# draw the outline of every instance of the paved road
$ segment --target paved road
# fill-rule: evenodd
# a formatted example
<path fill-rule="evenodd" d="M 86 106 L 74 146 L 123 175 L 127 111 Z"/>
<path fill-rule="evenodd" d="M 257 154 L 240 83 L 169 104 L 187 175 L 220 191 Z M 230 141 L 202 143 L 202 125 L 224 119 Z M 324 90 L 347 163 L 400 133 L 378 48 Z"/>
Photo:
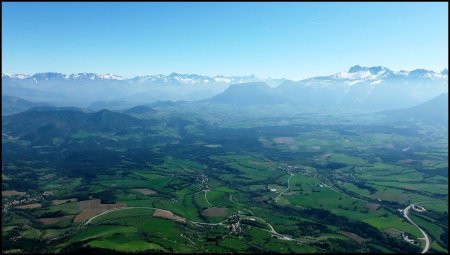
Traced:
<path fill-rule="evenodd" d="M 121 208 L 116 208 L 110 209 L 99 214 L 91 218 L 82 225 L 79 226 L 82 227 L 83 227 L 87 225 L 93 220 L 98 217 L 112 212 L 121 210 L 138 209 L 148 209 L 165 211 L 166 212 L 172 214 L 172 212 L 160 208 L 150 207 L 119 207 Z M 228 220 L 228 218 L 223 221 L 218 223 L 209 223 L 199 222 L 193 221 L 186 219 L 185 220 L 194 224 L 209 225 L 214 225 L 212 226 L 218 225 L 222 225 Z"/>
<path fill-rule="evenodd" d="M 261 228 L 261 230 L 272 233 L 273 234 L 279 237 L 280 239 L 288 241 L 299 241 L 290 237 L 279 233 L 274 230 L 273 226 L 269 223 L 267 222 L 263 219 L 259 217 L 252 216 L 251 218 L 254 218 L 259 219 L 269 226 L 270 230 L 264 229 Z"/>
<path fill-rule="evenodd" d="M 155 210 L 158 209 L 164 211 L 168 213 L 172 213 L 171 212 L 163 209 L 151 207 L 119 207 L 117 208 L 113 208 L 103 212 L 91 218 L 86 222 L 82 225 L 81 225 L 82 227 L 87 225 L 93 220 L 98 217 L 111 212 L 121 210 L 138 209 L 151 209 Z"/>
<path fill-rule="evenodd" d="M 420 232 L 421 232 L 424 237 L 425 241 L 425 246 L 423 250 L 422 249 L 422 253 L 426 253 L 429 249 L 430 248 L 430 244 L 431 242 L 429 237 L 424 230 L 423 230 L 415 223 L 410 219 L 408 215 L 410 208 L 414 205 L 418 204 L 420 203 L 416 203 L 410 205 L 403 210 L 404 217 L 412 224 L 417 228 L 418 228 Z"/>
<path fill-rule="evenodd" d="M 277 202 L 280 196 L 286 192 L 290 187 L 290 182 L 291 178 L 295 175 L 289 172 L 290 176 L 287 182 L 288 184 L 287 188 L 280 193 L 275 199 L 275 202 Z"/>

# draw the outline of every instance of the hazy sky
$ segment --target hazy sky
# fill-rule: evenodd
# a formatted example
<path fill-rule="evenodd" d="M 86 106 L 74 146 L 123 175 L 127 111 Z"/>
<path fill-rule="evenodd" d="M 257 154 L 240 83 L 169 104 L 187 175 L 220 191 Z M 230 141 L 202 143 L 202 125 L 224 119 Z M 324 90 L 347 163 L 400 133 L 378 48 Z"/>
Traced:
<path fill-rule="evenodd" d="M 50 72 L 75 73 L 82 72 L 111 73 L 129 77 L 146 74 L 193 73 L 205 75 L 254 75 L 266 77 L 297 79 L 336 73 L 357 64 L 367 66 L 383 65 L 394 70 L 423 68 L 438 71 L 448 67 L 448 3 L 217 3 L 2 3 L 2 73 L 17 73 L 32 74 L 38 72 Z"/>

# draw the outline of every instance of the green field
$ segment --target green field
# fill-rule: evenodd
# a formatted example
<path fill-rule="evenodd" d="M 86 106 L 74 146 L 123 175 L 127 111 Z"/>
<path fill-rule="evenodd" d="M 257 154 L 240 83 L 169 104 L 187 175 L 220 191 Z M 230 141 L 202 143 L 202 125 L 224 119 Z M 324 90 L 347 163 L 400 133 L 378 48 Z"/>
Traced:
<path fill-rule="evenodd" d="M 11 193 L 24 192 L 33 200 L 26 203 L 19 201 L 26 196 L 2 196 L 4 212 L 2 234 L 5 252 L 21 250 L 30 254 L 36 249 L 43 252 L 112 251 L 118 252 L 273 253 L 381 253 L 419 253 L 423 247 L 412 245 L 402 239 L 402 233 L 420 242 L 421 232 L 406 220 L 400 211 L 413 203 L 422 202 L 427 211 L 422 216 L 412 215 L 412 219 L 432 237 L 432 252 L 448 252 L 447 245 L 442 239 L 448 232 L 448 178 L 448 145 L 445 139 L 415 130 L 421 125 L 386 125 L 379 117 L 366 116 L 356 121 L 346 115 L 323 116 L 315 114 L 286 118 L 270 117 L 256 120 L 250 116 L 227 120 L 228 115 L 215 116 L 205 109 L 204 120 L 194 116 L 162 112 L 151 118 L 145 127 L 133 127 L 115 132 L 101 132 L 89 130 L 75 130 L 50 139 L 48 145 L 44 137 L 25 136 L 17 140 L 5 138 L 12 148 L 6 147 L 9 157 L 2 164 L 2 189 Z M 66 221 L 44 226 L 40 218 L 55 218 L 81 214 L 89 215 L 79 223 Z M 81 201 L 100 199 L 101 205 L 92 203 L 93 208 L 81 210 L 78 201 L 53 206 L 51 200 L 71 198 Z M 85 224 L 87 220 L 113 207 L 113 203 L 124 203 L 129 208 L 109 211 Z M 17 205 L 40 203 L 41 207 L 21 210 Z M 167 218 L 154 216 L 155 208 L 167 211 L 157 211 Z M 55 146 L 54 152 L 42 153 L 49 146 Z M 151 194 L 144 194 L 134 189 L 149 189 Z M 21 148 L 24 158 L 15 151 Z M 35 147 L 27 150 L 30 143 Z"/>

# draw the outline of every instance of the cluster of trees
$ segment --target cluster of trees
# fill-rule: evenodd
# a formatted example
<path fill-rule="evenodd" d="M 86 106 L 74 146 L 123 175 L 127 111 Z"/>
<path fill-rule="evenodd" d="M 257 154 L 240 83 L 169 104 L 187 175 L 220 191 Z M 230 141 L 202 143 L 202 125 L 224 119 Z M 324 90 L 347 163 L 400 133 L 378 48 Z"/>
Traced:
<path fill-rule="evenodd" d="M 2 249 L 3 251 L 13 249 L 19 249 L 24 252 L 33 254 L 34 253 L 41 253 L 47 251 L 49 252 L 48 248 L 48 244 L 44 241 L 35 239 L 21 238 L 18 239 L 13 241 L 14 240 L 8 240 L 8 238 L 2 236 Z"/>
<path fill-rule="evenodd" d="M 10 180 L 2 180 L 2 190 L 12 190 L 23 191 L 36 190 L 39 188 L 36 182 L 34 181 L 29 180 L 25 179 L 12 179 Z"/>
<path fill-rule="evenodd" d="M 8 159 L 7 162 L 2 162 L 4 166 L 2 170 L 2 174 L 8 175 L 9 179 L 2 179 L 2 190 L 11 190 L 24 191 L 35 190 L 39 188 L 36 181 L 39 177 L 28 165 L 24 165 L 24 163 L 20 161 L 15 163 L 16 167 L 9 167 L 11 166 L 7 163 L 11 163 Z"/>
<path fill-rule="evenodd" d="M 381 252 L 379 251 L 371 251 L 354 241 L 348 240 L 334 239 L 330 239 L 332 240 L 320 241 L 313 244 L 327 251 L 328 252 L 335 253 L 364 252 Z"/>
<path fill-rule="evenodd" d="M 61 217 L 65 215 L 66 215 L 63 211 L 59 210 L 57 211 L 48 211 L 43 213 L 38 217 L 41 218 L 52 218 Z"/>
<path fill-rule="evenodd" d="M 15 249 L 19 249 L 25 253 L 37 253 L 50 252 L 48 248 L 48 244 L 44 240 L 23 238 L 19 237 L 24 233 L 20 227 L 16 227 L 10 231 L 6 234 L 2 234 L 2 250 L 3 252 L 7 250 Z"/>
<path fill-rule="evenodd" d="M 419 213 L 414 213 L 414 211 L 412 211 L 415 216 L 420 218 L 425 221 L 432 222 L 440 226 L 441 226 L 444 231 L 444 232 L 440 235 L 438 240 L 435 240 L 442 246 L 448 248 L 448 212 L 439 212 L 431 210 L 427 210 L 427 211 Z"/>
<path fill-rule="evenodd" d="M 444 232 L 440 235 L 440 239 L 444 245 L 444 247 L 448 249 L 448 228 L 444 229 Z"/>
<path fill-rule="evenodd" d="M 102 204 L 114 204 L 117 200 L 117 195 L 116 197 L 117 191 L 115 190 L 105 190 L 97 193 L 93 193 L 93 197 L 99 199 L 100 199 Z"/>

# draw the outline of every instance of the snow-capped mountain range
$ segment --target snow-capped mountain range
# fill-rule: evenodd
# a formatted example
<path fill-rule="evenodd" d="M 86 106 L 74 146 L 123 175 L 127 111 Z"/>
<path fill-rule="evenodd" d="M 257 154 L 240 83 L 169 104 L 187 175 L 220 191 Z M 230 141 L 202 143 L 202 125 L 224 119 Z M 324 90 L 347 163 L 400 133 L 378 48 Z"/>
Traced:
<path fill-rule="evenodd" d="M 89 81 L 100 80 L 109 81 L 113 80 L 118 81 L 126 81 L 129 83 L 142 83 L 165 84 L 212 84 L 216 83 L 231 84 L 236 84 L 263 81 L 275 81 L 276 79 L 262 79 L 253 75 L 245 76 L 226 76 L 222 75 L 210 76 L 206 76 L 194 74 L 188 74 L 172 73 L 169 75 L 157 74 L 159 75 L 152 75 L 138 76 L 131 78 L 126 78 L 112 74 L 104 74 L 86 73 L 66 74 L 51 72 L 45 73 L 37 73 L 33 75 L 17 74 L 9 75 L 11 74 L 2 74 L 2 78 L 8 78 L 20 80 L 31 80 L 36 83 L 46 81 Z M 277 79 L 280 80 L 285 80 L 283 79 Z"/>
<path fill-rule="evenodd" d="M 168 75 L 159 74 L 153 75 L 138 76 L 131 78 L 126 78 L 118 75 L 110 74 L 82 73 L 66 74 L 51 72 L 45 73 L 37 73 L 33 75 L 19 74 L 2 74 L 2 78 L 8 78 L 20 80 L 26 80 L 30 79 L 36 82 L 62 80 L 76 81 L 91 80 L 106 80 L 127 81 L 130 83 L 138 82 L 139 83 L 172 84 L 212 84 L 216 83 L 233 84 L 248 83 L 252 82 L 283 81 L 289 79 L 275 79 L 269 78 L 265 79 L 259 78 L 253 75 L 245 76 L 226 76 L 222 75 L 208 76 L 193 74 L 188 74 L 172 73 Z M 303 80 L 303 81 L 336 80 L 348 80 L 350 85 L 365 81 L 371 81 L 376 84 L 381 83 L 383 79 L 404 78 L 412 78 L 433 79 L 437 80 L 444 79 L 448 79 L 448 70 L 445 69 L 440 72 L 422 69 L 418 69 L 411 71 L 393 71 L 383 66 L 365 67 L 355 65 L 347 71 L 343 71 L 332 75 L 315 77 Z"/>
<path fill-rule="evenodd" d="M 107 101 L 120 100 L 139 103 L 145 103 L 161 100 L 185 100 L 192 101 L 210 98 L 223 92 L 231 85 L 243 86 L 247 83 L 263 82 L 269 85 L 266 92 L 275 94 L 279 97 L 284 97 L 289 102 L 299 104 L 336 106 L 359 107 L 366 106 L 372 109 L 383 109 L 407 107 L 426 101 L 442 93 L 448 92 L 448 69 L 438 72 L 422 69 L 418 69 L 410 71 L 394 71 L 382 66 L 366 67 L 356 65 L 345 71 L 339 72 L 331 75 L 315 77 L 297 81 L 282 79 L 262 79 L 252 75 L 248 76 L 208 76 L 193 74 L 181 74 L 177 73 L 139 76 L 131 78 L 127 78 L 111 74 L 82 73 L 74 74 L 48 73 L 39 73 L 32 75 L 17 74 L 13 75 L 2 74 L 2 93 L 31 101 L 50 102 L 78 102 L 91 103 L 97 101 Z M 240 93 L 234 89 L 233 93 Z"/>
<path fill-rule="evenodd" d="M 353 107 L 362 107 L 375 110 L 382 109 L 409 107 L 426 101 L 442 93 L 448 92 L 448 73 L 447 68 L 440 72 L 436 72 L 422 69 L 418 69 L 411 71 L 393 71 L 385 67 L 378 66 L 372 67 L 362 67 L 357 65 L 352 67 L 347 71 L 341 72 L 331 75 L 311 78 L 299 81 L 287 81 L 278 86 L 277 90 L 291 100 L 301 101 L 306 104 L 315 105 L 327 105 Z"/>
<path fill-rule="evenodd" d="M 120 76 L 116 75 L 106 74 L 84 73 L 71 74 L 69 75 L 58 73 L 50 72 L 45 73 L 37 73 L 33 75 L 17 74 L 9 75 L 11 74 L 2 74 L 2 78 L 8 77 L 11 78 L 23 80 L 26 79 L 32 79 L 35 81 L 51 80 L 55 79 L 68 80 L 94 80 L 98 79 L 109 80 L 124 80 L 124 78 Z"/>
<path fill-rule="evenodd" d="M 313 86 L 317 86 L 321 84 L 333 81 L 334 82 L 339 81 L 350 86 L 363 82 L 368 82 L 372 84 L 379 84 L 389 80 L 399 80 L 414 79 L 442 81 L 448 80 L 448 70 L 446 69 L 440 72 L 435 72 L 430 70 L 420 69 L 413 70 L 408 72 L 403 70 L 399 71 L 393 71 L 385 67 L 380 66 L 368 67 L 362 67 L 356 64 L 347 71 L 340 72 L 332 75 L 315 77 L 299 81 L 300 82 Z"/>
<path fill-rule="evenodd" d="M 172 73 L 168 75 L 149 75 L 127 78 L 111 74 L 80 73 L 72 74 L 66 74 L 51 72 L 46 73 L 37 73 L 33 75 L 17 74 L 12 75 L 8 74 L 2 74 L 2 90 L 3 94 L 9 95 L 26 99 L 32 101 L 83 101 L 87 102 L 92 101 L 129 100 L 136 102 L 146 102 L 160 100 L 197 100 L 211 97 L 223 91 L 231 84 L 240 84 L 259 81 L 264 82 L 273 86 L 280 84 L 285 79 L 261 79 L 253 75 L 247 76 L 229 76 L 217 75 L 213 77 L 194 74 L 186 74 Z"/>
<path fill-rule="evenodd" d="M 194 74 L 186 74 L 172 73 L 169 75 L 154 75 L 140 76 L 130 79 L 130 81 L 141 82 L 148 82 L 164 84 L 174 84 L 178 83 L 183 84 L 212 84 L 216 83 L 233 84 L 245 83 L 258 81 L 269 80 L 274 80 L 272 79 L 261 79 L 253 75 L 247 76 L 228 76 L 218 75 L 210 77 L 211 76 L 205 76 Z"/>

